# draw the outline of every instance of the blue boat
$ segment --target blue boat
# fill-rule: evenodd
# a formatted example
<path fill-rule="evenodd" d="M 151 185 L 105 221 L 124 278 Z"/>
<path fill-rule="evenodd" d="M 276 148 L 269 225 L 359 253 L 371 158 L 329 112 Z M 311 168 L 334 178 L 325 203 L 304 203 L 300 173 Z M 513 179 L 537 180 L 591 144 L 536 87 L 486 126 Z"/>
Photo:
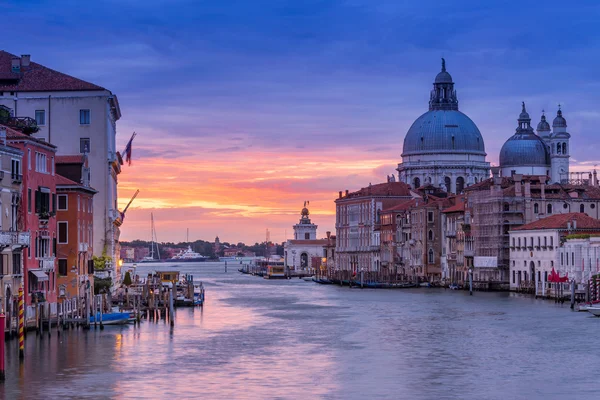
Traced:
<path fill-rule="evenodd" d="M 127 312 L 112 312 L 110 313 L 104 313 L 101 317 L 99 312 L 94 316 L 90 316 L 90 323 L 93 324 L 100 321 L 103 325 L 110 325 L 127 324 L 130 320 L 131 314 Z"/>
<path fill-rule="evenodd" d="M 193 304 L 196 306 L 202 306 L 204 302 L 205 297 L 205 293 L 204 288 L 202 282 L 198 283 L 194 283 L 194 285 Z"/>

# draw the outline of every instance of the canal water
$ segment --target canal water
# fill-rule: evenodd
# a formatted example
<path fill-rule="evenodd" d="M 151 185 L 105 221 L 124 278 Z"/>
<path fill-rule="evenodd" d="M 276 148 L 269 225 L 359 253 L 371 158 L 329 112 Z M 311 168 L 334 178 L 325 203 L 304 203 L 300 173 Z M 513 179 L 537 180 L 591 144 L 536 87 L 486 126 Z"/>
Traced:
<path fill-rule="evenodd" d="M 571 312 L 567 305 L 504 294 L 476 292 L 471 298 L 467 292 L 440 289 L 366 290 L 316 284 L 300 280 L 272 281 L 240 274 L 231 262 L 225 274 L 223 263 L 177 265 L 177 270 L 192 274 L 206 284 L 206 302 L 203 308 L 177 310 L 174 330 L 168 324 L 145 321 L 139 326 L 107 327 L 103 330 L 73 330 L 40 337 L 30 333 L 26 338 L 25 361 L 20 365 L 16 340 L 7 342 L 7 379 L 0 392 L 7 399 L 54 398 L 272 399 L 600 399 L 600 384 L 596 370 L 600 357 L 597 341 L 600 330 L 600 320 L 587 314 Z M 158 266 L 139 265 L 138 272 L 169 268 L 164 264 Z"/>

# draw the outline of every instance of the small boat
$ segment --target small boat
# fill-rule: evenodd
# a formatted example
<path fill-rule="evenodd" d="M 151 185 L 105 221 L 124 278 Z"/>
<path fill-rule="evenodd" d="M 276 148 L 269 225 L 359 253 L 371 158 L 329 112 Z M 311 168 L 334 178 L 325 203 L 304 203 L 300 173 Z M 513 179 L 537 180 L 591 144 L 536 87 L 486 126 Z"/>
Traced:
<path fill-rule="evenodd" d="M 421 287 L 432 287 L 432 284 L 428 282 L 423 282 L 418 285 Z"/>
<path fill-rule="evenodd" d="M 194 285 L 193 304 L 196 306 L 202 306 L 204 302 L 205 297 L 205 293 L 204 288 L 202 282 L 198 283 L 195 283 Z"/>
<path fill-rule="evenodd" d="M 125 324 L 129 323 L 131 318 L 132 318 L 131 313 L 127 312 L 113 312 L 109 313 L 105 313 L 101 316 L 99 312 L 94 316 L 90 316 L 90 323 L 93 324 L 97 322 L 106 325 L 114 325 Z"/>
<path fill-rule="evenodd" d="M 314 281 L 315 276 L 314 278 L 314 276 L 309 276 L 311 277 L 302 277 L 301 279 L 305 281 L 310 282 Z"/>
<path fill-rule="evenodd" d="M 450 286 L 449 284 L 449 289 L 454 290 L 459 290 L 460 288 L 460 286 L 456 284 L 451 284 Z"/>
<path fill-rule="evenodd" d="M 587 311 L 594 315 L 594 316 L 599 317 L 600 317 L 600 307 L 596 306 L 589 306 L 588 308 L 587 306 Z"/>

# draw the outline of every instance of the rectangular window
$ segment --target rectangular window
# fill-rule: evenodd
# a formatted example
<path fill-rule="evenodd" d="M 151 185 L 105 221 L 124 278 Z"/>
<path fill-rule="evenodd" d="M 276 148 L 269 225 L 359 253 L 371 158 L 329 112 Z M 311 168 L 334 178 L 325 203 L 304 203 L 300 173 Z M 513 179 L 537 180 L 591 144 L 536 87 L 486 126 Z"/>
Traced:
<path fill-rule="evenodd" d="M 21 182 L 22 180 L 20 165 L 20 160 L 15 159 L 11 159 L 11 177 L 14 183 L 15 182 Z"/>
<path fill-rule="evenodd" d="M 88 274 L 93 274 L 94 272 L 94 261 L 92 260 L 88 260 Z"/>
<path fill-rule="evenodd" d="M 89 109 L 81 109 L 80 112 L 80 124 L 83 125 L 89 125 L 90 123 L 90 117 L 91 113 Z"/>
<path fill-rule="evenodd" d="M 28 188 L 27 193 L 28 208 L 28 212 L 31 213 L 32 209 L 32 201 L 31 197 L 32 193 L 31 188 Z"/>
<path fill-rule="evenodd" d="M 80 211 L 80 197 L 78 194 L 77 199 L 77 211 Z"/>
<path fill-rule="evenodd" d="M 22 274 L 21 269 L 21 253 L 17 252 L 12 254 L 12 271 L 13 275 L 20 275 Z"/>
<path fill-rule="evenodd" d="M 50 197 L 51 195 L 47 188 L 40 188 L 41 190 L 35 191 L 35 211 L 37 214 L 44 213 L 50 213 L 51 208 L 50 207 Z"/>
<path fill-rule="evenodd" d="M 68 222 L 64 221 L 61 221 L 57 223 L 58 227 L 58 243 L 61 244 L 68 244 Z"/>
<path fill-rule="evenodd" d="M 66 276 L 67 274 L 67 259 L 58 259 L 58 275 L 61 276 Z"/>
<path fill-rule="evenodd" d="M 62 194 L 61 194 L 57 196 L 58 198 L 58 210 L 61 211 L 67 211 L 68 209 L 68 195 Z"/>
<path fill-rule="evenodd" d="M 51 157 L 51 167 L 50 165 L 51 170 L 51 174 L 54 175 L 55 173 L 55 161 L 54 157 Z"/>
<path fill-rule="evenodd" d="M 86 153 L 86 154 L 90 152 L 90 138 L 80 138 L 80 153 Z"/>
<path fill-rule="evenodd" d="M 45 125 L 45 110 L 36 110 L 35 113 L 35 119 L 38 126 L 42 126 Z"/>
<path fill-rule="evenodd" d="M 428 222 L 433 222 L 434 218 L 434 216 L 433 212 L 428 212 Z"/>
<path fill-rule="evenodd" d="M 48 163 L 46 154 L 38 152 L 36 152 L 36 171 L 39 172 L 43 173 L 47 173 L 48 169 L 47 167 Z"/>
<path fill-rule="evenodd" d="M 513 284 L 516 283 L 516 271 L 513 270 L 512 272 L 512 276 Z"/>
<path fill-rule="evenodd" d="M 305 240 L 309 240 L 310 238 L 310 233 L 305 233 Z"/>

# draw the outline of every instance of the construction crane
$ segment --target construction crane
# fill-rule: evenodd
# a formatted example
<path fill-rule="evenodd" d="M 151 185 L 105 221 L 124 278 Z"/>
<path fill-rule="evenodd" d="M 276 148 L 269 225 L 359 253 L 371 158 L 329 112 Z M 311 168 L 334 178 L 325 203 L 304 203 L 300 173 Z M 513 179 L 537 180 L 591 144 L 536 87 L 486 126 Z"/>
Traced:
<path fill-rule="evenodd" d="M 122 212 L 118 213 L 120 214 L 118 218 L 116 219 L 114 223 L 118 226 L 122 225 L 123 221 L 125 217 L 125 214 L 128 209 L 134 200 L 137 196 L 139 194 L 140 190 L 138 188 Z"/>

